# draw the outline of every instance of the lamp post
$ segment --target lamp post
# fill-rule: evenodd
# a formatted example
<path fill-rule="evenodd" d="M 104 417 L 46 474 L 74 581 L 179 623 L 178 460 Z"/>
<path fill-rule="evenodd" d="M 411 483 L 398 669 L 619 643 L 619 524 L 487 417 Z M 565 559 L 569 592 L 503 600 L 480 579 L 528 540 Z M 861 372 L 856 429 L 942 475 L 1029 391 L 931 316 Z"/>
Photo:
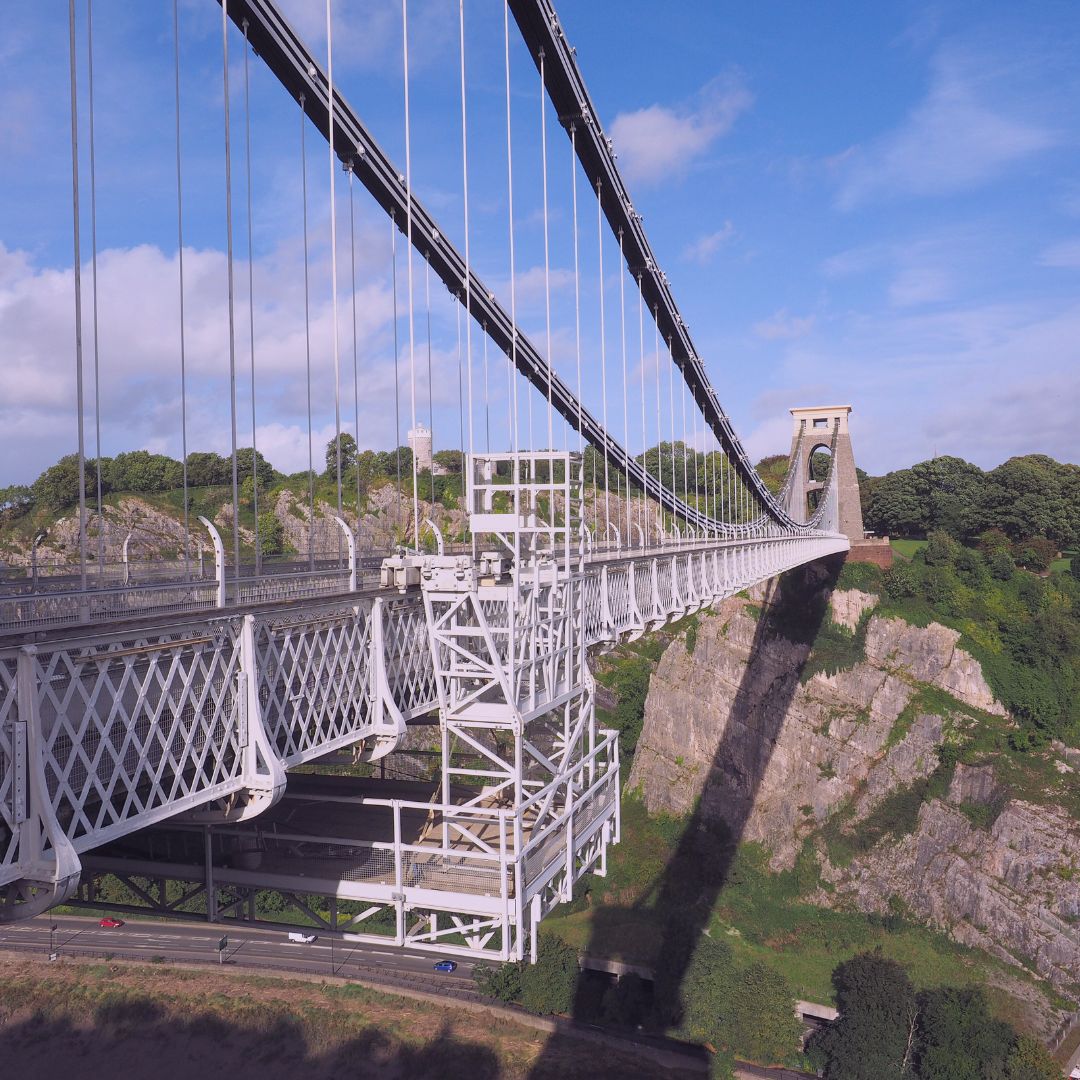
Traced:
<path fill-rule="evenodd" d="M 47 531 L 43 530 L 37 533 L 33 539 L 31 552 L 32 566 L 32 590 L 36 593 L 38 582 L 37 548 L 47 537 Z"/>
<path fill-rule="evenodd" d="M 50 925 L 49 961 L 53 961 L 57 959 L 57 954 L 54 947 L 54 940 L 57 929 L 57 924 L 53 921 Z"/>

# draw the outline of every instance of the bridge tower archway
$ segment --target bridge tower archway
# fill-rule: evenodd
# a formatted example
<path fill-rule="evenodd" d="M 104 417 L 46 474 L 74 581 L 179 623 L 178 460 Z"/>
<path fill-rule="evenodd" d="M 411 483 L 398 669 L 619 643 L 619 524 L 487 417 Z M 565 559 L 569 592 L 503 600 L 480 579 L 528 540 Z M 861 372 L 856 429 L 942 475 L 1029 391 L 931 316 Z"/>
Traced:
<path fill-rule="evenodd" d="M 840 530 L 855 544 L 863 541 L 864 535 L 859 489 L 848 423 L 851 405 L 791 408 L 793 426 L 791 455 L 799 454 L 794 464 L 797 471 L 790 489 L 791 513 L 801 518 L 812 512 L 825 482 L 833 445 L 835 445 L 835 460 L 831 464 L 837 471 L 837 489 Z"/>

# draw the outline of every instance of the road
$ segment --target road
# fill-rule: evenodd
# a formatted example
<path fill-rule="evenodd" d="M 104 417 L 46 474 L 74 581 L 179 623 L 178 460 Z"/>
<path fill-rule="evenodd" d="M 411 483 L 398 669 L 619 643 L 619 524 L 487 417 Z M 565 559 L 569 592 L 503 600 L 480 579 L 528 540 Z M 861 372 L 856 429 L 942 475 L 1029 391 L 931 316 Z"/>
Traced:
<path fill-rule="evenodd" d="M 443 993 L 452 998 L 488 1002 L 477 994 L 472 976 L 475 962 L 455 957 L 458 967 L 452 975 L 433 971 L 438 955 L 349 941 L 322 934 L 310 945 L 288 941 L 287 931 L 168 921 L 133 920 L 116 929 L 101 928 L 98 917 L 48 916 L 0 927 L 0 946 L 46 953 L 50 947 L 61 956 L 98 956 L 113 954 L 120 959 L 164 960 L 176 962 L 212 962 L 218 957 L 218 942 L 227 933 L 228 943 L 221 962 L 231 967 L 268 968 L 307 974 L 359 978 L 415 990 Z M 615 1045 L 636 1044 L 644 1051 L 664 1051 L 688 1058 L 686 1064 L 700 1058 L 701 1050 L 657 1036 L 614 1031 L 592 1024 L 573 1025 L 579 1035 Z M 770 1069 L 739 1064 L 735 1074 L 742 1079 L 801 1080 L 807 1075 L 783 1069 Z"/>
<path fill-rule="evenodd" d="M 453 990 L 474 996 L 473 961 L 457 959 L 458 968 L 452 975 L 433 971 L 438 955 L 336 939 L 323 933 L 311 944 L 289 942 L 286 931 L 216 925 L 133 920 L 116 929 L 100 928 L 97 918 L 66 916 L 52 918 L 44 917 L 0 927 L 0 945 L 48 951 L 50 944 L 62 956 L 113 952 L 124 957 L 204 962 L 217 959 L 219 938 L 226 933 L 229 941 L 221 962 L 232 967 L 272 967 L 316 974 L 403 980 L 418 988 Z M 50 925 L 57 927 L 50 943 Z"/>

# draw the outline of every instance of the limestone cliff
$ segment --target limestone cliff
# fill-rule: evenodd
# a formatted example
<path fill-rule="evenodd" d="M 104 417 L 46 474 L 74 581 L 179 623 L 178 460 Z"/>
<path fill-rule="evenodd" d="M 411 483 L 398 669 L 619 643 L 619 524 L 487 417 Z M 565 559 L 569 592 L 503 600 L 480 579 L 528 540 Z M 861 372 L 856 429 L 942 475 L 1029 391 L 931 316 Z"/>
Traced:
<path fill-rule="evenodd" d="M 791 866 L 808 841 L 821 865 L 823 885 L 815 901 L 879 912 L 906 911 L 973 944 L 1031 968 L 1063 987 L 1077 983 L 1080 970 L 1080 821 L 1051 797 L 1026 802 L 997 779 L 992 761 L 975 768 L 958 764 L 949 784 L 940 760 L 942 743 L 961 748 L 992 724 L 1004 729 L 1010 723 L 973 657 L 958 646 L 959 633 L 938 624 L 921 627 L 873 614 L 874 594 L 838 590 L 830 596 L 824 618 L 847 627 L 863 658 L 831 674 L 819 672 L 801 681 L 812 647 L 781 636 L 771 615 L 778 598 L 772 583 L 746 598 L 730 598 L 713 614 L 699 616 L 696 634 L 670 643 L 651 680 L 643 729 L 629 780 L 652 812 L 688 813 L 700 799 L 700 814 L 727 822 L 737 837 L 766 845 L 777 869 Z M 865 835 L 876 809 L 912 792 L 910 827 Z M 846 849 L 847 858 L 830 857 L 829 837 L 862 839 Z M 1073 771 L 1062 750 L 1050 773 L 1067 780 Z"/>

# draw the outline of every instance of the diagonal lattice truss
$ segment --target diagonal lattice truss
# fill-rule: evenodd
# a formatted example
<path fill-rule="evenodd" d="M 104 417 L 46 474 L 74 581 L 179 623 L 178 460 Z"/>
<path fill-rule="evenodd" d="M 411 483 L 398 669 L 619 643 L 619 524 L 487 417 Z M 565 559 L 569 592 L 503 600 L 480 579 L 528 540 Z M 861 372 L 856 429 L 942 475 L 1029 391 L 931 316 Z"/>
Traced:
<path fill-rule="evenodd" d="M 604 741 L 594 723 L 585 649 L 633 637 L 806 561 L 845 549 L 843 536 L 693 544 L 675 551 L 619 554 L 568 574 L 549 566 L 522 570 L 517 584 L 306 603 L 255 615 L 188 621 L 161 630 L 121 633 L 0 652 L 0 888 L 6 889 L 3 918 L 59 899 L 58 889 L 78 868 L 77 855 L 127 833 L 186 813 L 208 822 L 237 820 L 270 805 L 284 784 L 285 770 L 343 746 L 361 744 L 370 758 L 395 748 L 408 722 L 439 706 L 443 721 L 443 789 L 471 784 L 470 793 L 440 811 L 444 839 L 484 853 L 492 841 L 468 815 L 511 807 L 522 832 L 508 847 L 522 852 L 587 788 L 580 764 Z M 22 892 L 26 879 L 49 885 L 34 904 Z"/>

